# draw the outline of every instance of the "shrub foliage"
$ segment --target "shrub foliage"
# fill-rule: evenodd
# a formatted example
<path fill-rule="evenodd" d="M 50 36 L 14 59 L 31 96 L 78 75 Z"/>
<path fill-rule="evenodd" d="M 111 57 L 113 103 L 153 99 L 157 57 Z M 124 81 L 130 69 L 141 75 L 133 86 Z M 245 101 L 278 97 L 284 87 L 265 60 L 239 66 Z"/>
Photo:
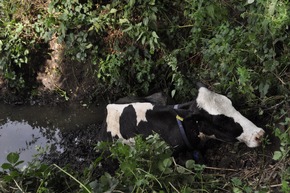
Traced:
<path fill-rule="evenodd" d="M 170 91 L 173 97 L 176 93 L 176 98 L 185 100 L 191 98 L 191 94 L 195 92 L 193 85 L 198 79 L 240 101 L 242 95 L 250 105 L 271 105 L 288 96 L 289 92 L 289 13 L 289 2 L 285 0 L 262 0 L 246 1 L 229 0 L 207 1 L 186 0 L 178 2 L 168 1 L 142 0 L 110 1 L 77 0 L 65 1 L 60 0 L 42 1 L 22 1 L 18 0 L 8 1 L 0 0 L 1 27 L 0 42 L 1 59 L 0 64 L 2 74 L 7 81 L 10 87 L 21 89 L 30 84 L 33 79 L 25 78 L 27 71 L 35 71 L 38 64 L 33 58 L 37 53 L 48 54 L 48 49 L 43 49 L 43 44 L 50 41 L 55 35 L 65 47 L 65 54 L 71 58 L 85 65 L 93 66 L 95 70 L 93 75 L 99 84 L 99 91 L 105 94 L 124 95 L 128 93 L 143 94 L 159 89 Z M 270 96 L 279 96 L 274 99 Z"/>

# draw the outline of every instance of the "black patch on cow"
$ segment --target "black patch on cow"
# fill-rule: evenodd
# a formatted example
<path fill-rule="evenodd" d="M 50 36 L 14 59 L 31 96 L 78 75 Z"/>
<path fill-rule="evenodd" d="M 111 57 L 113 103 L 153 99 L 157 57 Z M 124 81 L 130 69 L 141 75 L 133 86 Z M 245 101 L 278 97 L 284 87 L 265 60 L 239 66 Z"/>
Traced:
<path fill-rule="evenodd" d="M 197 120 L 192 114 L 190 110 L 184 110 L 180 109 L 176 110 L 169 106 L 167 107 L 156 107 L 152 110 L 147 112 L 146 116 L 149 124 L 154 123 L 152 127 L 155 132 L 159 133 L 164 140 L 178 151 L 181 151 L 189 148 L 184 141 L 180 132 L 180 129 L 177 122 L 176 117 L 178 115 L 184 119 L 182 122 L 186 135 L 186 136 L 193 147 L 197 147 L 200 141 L 198 137 L 198 133 L 199 133 L 197 124 Z M 158 120 L 154 119 L 158 118 Z"/>
<path fill-rule="evenodd" d="M 243 129 L 240 124 L 235 122 L 233 118 L 225 116 L 226 115 L 212 115 L 203 109 L 200 109 L 197 105 L 196 101 L 195 100 L 191 102 L 179 105 L 180 107 L 185 109 L 188 108 L 192 113 L 192 114 L 196 116 L 195 118 L 198 119 L 199 124 L 198 125 L 199 131 L 209 136 L 214 134 L 216 138 L 221 140 L 230 142 L 237 141 L 237 137 L 241 135 L 243 131 Z"/>
<path fill-rule="evenodd" d="M 137 133 L 135 128 L 136 128 L 137 125 L 136 112 L 132 105 L 128 105 L 130 106 L 125 107 L 121 115 L 119 120 L 120 128 L 120 132 L 123 138 L 126 139 L 136 136 Z"/>
<path fill-rule="evenodd" d="M 135 110 L 133 106 L 132 105 L 128 105 L 130 106 L 125 107 L 122 114 L 121 114 L 119 122 L 120 124 L 120 132 L 122 136 L 124 139 L 128 139 L 136 136 L 137 135 L 141 134 L 145 137 L 150 136 L 148 135 L 152 134 L 152 130 L 149 129 L 148 124 L 147 122 L 141 121 L 137 126 L 137 115 Z"/>
<path fill-rule="evenodd" d="M 100 141 L 112 141 L 112 137 L 111 132 L 108 132 L 107 129 L 107 122 L 105 121 L 103 121 L 101 128 L 97 136 L 97 140 Z M 106 111 L 106 115 L 107 117 L 107 113 Z"/>
<path fill-rule="evenodd" d="M 129 96 L 118 99 L 115 103 L 118 104 L 125 104 L 139 102 L 147 102 L 158 105 L 166 105 L 167 101 L 167 97 L 164 93 L 160 92 L 156 93 L 155 93 L 146 97 L 141 97 Z"/>
<path fill-rule="evenodd" d="M 243 129 L 241 125 L 240 124 L 235 122 L 233 118 L 225 116 L 226 115 L 211 115 L 206 111 L 202 109 L 199 111 L 200 115 L 200 122 L 199 127 L 200 131 L 207 135 L 215 135 L 215 137 L 221 140 L 226 141 L 232 142 L 237 140 L 236 138 L 242 134 L 243 133 Z"/>
<path fill-rule="evenodd" d="M 152 130 L 159 134 L 165 141 L 173 147 L 183 145 L 183 141 L 179 131 L 176 119 L 176 115 L 177 115 L 174 110 L 170 107 L 164 106 L 154 106 L 153 110 L 148 110 L 146 114 L 146 116 L 147 122 L 142 122 L 140 123 L 140 127 L 146 126 L 149 130 Z M 138 129 L 140 129 L 139 126 Z"/>
<path fill-rule="evenodd" d="M 153 133 L 153 131 L 157 133 L 171 146 L 176 150 L 181 151 L 188 148 L 182 138 L 176 118 L 176 114 L 184 118 L 182 122 L 186 135 L 192 146 L 196 147 L 199 143 L 198 132 L 199 134 L 198 128 L 197 121 L 189 110 L 175 110 L 170 106 L 154 106 L 152 110 L 147 110 L 145 117 L 147 121 L 141 121 L 137 126 L 137 121 L 136 112 L 133 106 L 129 104 L 123 111 L 120 117 L 120 132 L 123 138 L 127 139 L 135 136 L 139 134 L 146 137 Z"/>

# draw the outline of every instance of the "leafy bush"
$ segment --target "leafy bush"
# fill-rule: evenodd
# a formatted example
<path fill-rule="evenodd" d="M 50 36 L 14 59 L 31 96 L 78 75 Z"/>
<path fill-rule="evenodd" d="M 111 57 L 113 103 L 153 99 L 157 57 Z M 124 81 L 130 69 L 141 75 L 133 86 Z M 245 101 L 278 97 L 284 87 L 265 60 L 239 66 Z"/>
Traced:
<path fill-rule="evenodd" d="M 1 191 L 6 192 L 38 192 L 36 193 L 45 192 L 55 192 L 59 190 L 73 190 L 75 185 L 74 181 L 70 182 L 66 175 L 65 176 L 62 172 L 58 172 L 53 166 L 49 166 L 38 161 L 34 161 L 30 163 L 25 167 L 20 169 L 19 166 L 24 162 L 19 160 L 19 153 L 9 153 L 7 156 L 7 163 L 3 163 L 1 167 L 3 170 L 3 172 L 0 172 L 0 186 L 2 185 Z M 65 184 L 69 182 L 70 185 L 66 187 Z"/>
<path fill-rule="evenodd" d="M 281 125 L 286 128 L 282 132 L 280 128 L 276 128 L 274 131 L 276 137 L 277 136 L 280 140 L 280 146 L 279 150 L 275 151 L 273 156 L 273 160 L 279 161 L 281 164 L 281 171 L 280 176 L 281 174 L 282 187 L 282 191 L 285 192 L 289 192 L 290 190 L 290 186 L 289 182 L 290 178 L 290 172 L 289 174 L 290 168 L 289 164 L 290 158 L 289 154 L 290 152 L 290 118 L 288 117 L 286 117 L 284 121 L 280 122 L 280 126 Z M 285 113 L 287 116 L 287 113 L 282 111 L 281 113 L 284 117 Z"/>
<path fill-rule="evenodd" d="M 107 91 L 116 94 L 121 93 L 134 93 L 145 94 L 151 89 L 170 88 L 173 96 L 176 92 L 176 97 L 180 99 L 188 99 L 195 91 L 192 85 L 197 80 L 202 80 L 207 83 L 213 85 L 219 90 L 240 101 L 243 97 L 251 106 L 260 103 L 264 105 L 271 105 L 277 102 L 272 100 L 267 96 L 283 94 L 285 98 L 288 93 L 289 84 L 287 81 L 289 61 L 287 59 L 289 55 L 289 38 L 288 34 L 289 18 L 287 12 L 290 4 L 286 1 L 255 1 L 248 3 L 237 1 L 202 2 L 189 0 L 176 3 L 171 1 L 159 2 L 150 0 L 142 1 L 131 0 L 127 2 L 116 1 L 106 4 L 98 4 L 94 8 L 89 0 L 87 4 L 82 4 L 75 1 L 73 5 L 57 1 L 50 6 L 59 8 L 52 14 L 59 16 L 53 19 L 60 22 L 60 31 L 58 37 L 69 45 L 67 52 L 83 62 L 87 59 L 98 65 L 97 77 L 106 85 Z"/>
<path fill-rule="evenodd" d="M 136 0 L 118 1 L 70 1 L 52 0 L 46 8 L 40 5 L 41 0 L 36 2 L 15 0 L 11 2 L 1 1 L 1 27 L 6 30 L 1 31 L 1 64 L 3 73 L 11 86 L 23 88 L 25 84 L 23 76 L 26 73 L 23 66 L 31 65 L 33 52 L 42 48 L 38 43 L 50 41 L 53 36 L 57 36 L 59 42 L 65 45 L 65 55 L 86 65 L 90 68 L 95 69 L 95 73 L 89 74 L 99 80 L 99 94 L 107 94 L 111 97 L 130 93 L 143 95 L 152 90 L 168 90 L 177 100 L 189 100 L 196 91 L 193 85 L 198 80 L 213 86 L 216 90 L 226 93 L 237 101 L 243 100 L 249 104 L 262 107 L 272 105 L 285 99 L 289 94 L 289 60 L 289 13 L 289 2 L 285 0 L 280 1 L 272 0 L 238 1 L 234 0 L 220 1 L 207 1 L 185 0 L 180 2 L 147 0 L 143 1 Z M 19 15 L 28 10 L 33 10 L 32 14 Z"/>
<path fill-rule="evenodd" d="M 150 192 L 154 191 L 163 192 L 170 192 L 180 190 L 183 192 L 191 192 L 196 189 L 202 188 L 206 188 L 202 180 L 208 180 L 212 177 L 203 174 L 204 166 L 198 165 L 192 160 L 187 161 L 185 167 L 176 164 L 169 146 L 164 141 L 160 139 L 158 135 L 154 135 L 145 140 L 140 137 L 136 137 L 134 146 L 125 145 L 120 141 L 113 143 L 102 143 L 97 146 L 97 149 L 102 151 L 106 150 L 110 150 L 110 157 L 100 156 L 85 172 L 79 171 L 80 172 L 72 171 L 68 168 L 61 168 L 55 164 L 48 166 L 35 161 L 22 170 L 16 167 L 24 161 L 19 161 L 19 155 L 16 153 L 10 153 L 7 157 L 7 163 L 2 164 L 2 168 L 7 173 L 0 173 L 0 182 L 6 183 L 2 191 L 11 191 L 14 189 L 23 192 L 57 192 L 61 191 L 86 192 L 101 192 L 112 191 L 135 192 Z M 96 179 L 92 174 L 94 170 L 100 170 L 100 163 L 109 161 L 107 159 L 117 159 L 119 163 L 116 173 L 112 175 L 106 172 Z M 215 182 L 213 181 L 210 187 L 214 186 Z"/>
<path fill-rule="evenodd" d="M 135 142 L 134 145 L 128 145 L 119 140 L 114 142 L 105 142 L 99 143 L 96 147 L 96 151 L 103 152 L 109 151 L 109 154 L 104 153 L 93 161 L 91 165 L 83 171 L 72 171 L 69 167 L 61 168 L 54 164 L 49 166 L 43 163 L 42 164 L 37 161 L 31 163 L 26 167 L 20 170 L 18 167 L 21 162 L 17 153 L 10 153 L 7 157 L 7 163 L 2 164 L 3 173 L 0 170 L 0 183 L 1 191 L 6 192 L 92 192 L 149 192 L 200 192 L 198 191 L 212 192 L 219 190 L 229 192 L 266 192 L 274 190 L 263 184 L 257 184 L 254 186 L 251 181 L 232 176 L 237 174 L 238 170 L 233 173 L 229 173 L 229 176 L 222 174 L 214 174 L 209 171 L 212 169 L 220 169 L 220 173 L 226 168 L 214 168 L 196 164 L 193 160 L 188 160 L 184 166 L 178 165 L 172 155 L 171 148 L 157 135 L 152 135 L 145 140 L 138 136 L 134 138 Z M 286 165 L 279 164 L 275 166 L 271 165 L 271 168 L 278 166 L 280 170 L 276 172 L 281 174 L 281 187 L 275 190 L 283 192 L 289 192 L 289 167 L 286 162 L 280 162 Z M 110 168 L 106 168 L 106 164 L 114 162 L 116 170 L 109 172 Z M 277 158 L 281 160 L 290 158 L 289 156 L 282 153 L 285 156 Z M 252 180 L 257 181 L 257 176 Z"/>
<path fill-rule="evenodd" d="M 35 82 L 35 76 L 37 73 L 42 62 L 48 53 L 47 47 L 39 36 L 38 29 L 40 24 L 34 21 L 38 18 L 36 17 L 41 17 L 38 12 L 41 8 L 38 7 L 34 9 L 32 8 L 35 4 L 31 2 L 16 0 L 8 1 L 0 0 L 0 13 L 1 17 L 0 24 L 1 29 L 0 36 L 0 73 L 8 82 L 9 87 L 12 88 L 19 93 L 22 90 L 27 90 L 27 87 L 32 87 Z"/>
<path fill-rule="evenodd" d="M 187 160 L 185 167 L 176 164 L 169 146 L 156 134 L 148 137 L 146 141 L 140 137 L 136 137 L 134 141 L 134 145 L 127 145 L 120 141 L 112 144 L 102 143 L 98 146 L 98 149 L 109 150 L 111 153 L 110 157 L 119 161 L 119 167 L 116 172 L 115 176 L 113 176 L 106 174 L 100 178 L 100 181 L 97 181 L 95 187 L 99 189 L 97 192 L 113 191 L 132 192 L 170 192 L 178 190 L 182 190 L 184 192 L 190 192 L 204 186 L 203 180 L 210 177 L 203 175 L 203 170 L 204 166 L 195 164 L 194 160 Z"/>

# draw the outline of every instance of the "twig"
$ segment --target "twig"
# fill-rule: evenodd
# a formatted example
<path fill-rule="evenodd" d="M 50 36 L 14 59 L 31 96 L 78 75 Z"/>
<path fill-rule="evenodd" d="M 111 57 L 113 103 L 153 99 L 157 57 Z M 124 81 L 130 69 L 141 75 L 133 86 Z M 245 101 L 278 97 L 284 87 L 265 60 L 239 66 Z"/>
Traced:
<path fill-rule="evenodd" d="M 15 183 L 18 189 L 23 193 L 25 193 L 16 181 L 14 178 L 13 180 Z"/>
<path fill-rule="evenodd" d="M 276 108 L 284 103 L 285 101 L 284 100 L 282 101 L 281 102 L 270 107 L 263 110 L 266 111 L 271 110 Z"/>
<path fill-rule="evenodd" d="M 286 85 L 286 83 L 275 73 L 273 73 L 280 82 L 284 85 Z"/>
<path fill-rule="evenodd" d="M 179 29 L 184 28 L 193 27 L 195 25 L 191 24 L 187 24 L 189 25 L 178 26 L 178 28 L 181 28 Z"/>
<path fill-rule="evenodd" d="M 275 185 L 270 185 L 270 188 L 281 187 L 283 185 L 281 184 L 273 184 Z"/>
<path fill-rule="evenodd" d="M 181 193 L 170 183 L 172 182 L 169 182 L 170 185 L 177 193 Z"/>
<path fill-rule="evenodd" d="M 230 171 L 237 172 L 240 170 L 226 168 L 222 168 L 212 167 L 206 166 L 205 169 L 215 170 L 224 171 Z"/>

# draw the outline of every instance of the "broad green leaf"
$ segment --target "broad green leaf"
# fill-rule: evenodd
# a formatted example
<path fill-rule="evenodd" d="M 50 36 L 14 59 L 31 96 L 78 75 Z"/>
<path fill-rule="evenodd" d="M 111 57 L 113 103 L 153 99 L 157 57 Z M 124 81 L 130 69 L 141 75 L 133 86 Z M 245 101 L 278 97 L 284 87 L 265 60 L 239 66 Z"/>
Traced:
<path fill-rule="evenodd" d="M 110 10 L 111 15 L 112 13 L 116 13 L 117 11 L 117 9 L 113 8 Z"/>
<path fill-rule="evenodd" d="M 240 188 L 234 187 L 233 190 L 234 193 L 243 193 L 243 192 Z"/>
<path fill-rule="evenodd" d="M 143 24 L 146 26 L 148 26 L 149 19 L 150 18 L 146 17 L 143 19 Z"/>
<path fill-rule="evenodd" d="M 16 166 L 17 166 L 25 162 L 22 160 L 20 161 L 18 161 L 18 162 L 13 165 Z"/>
<path fill-rule="evenodd" d="M 183 174 L 184 174 L 186 170 L 185 169 L 185 168 L 181 166 L 177 166 L 177 168 L 176 168 L 178 173 Z"/>
<path fill-rule="evenodd" d="M 130 7 L 133 7 L 135 3 L 135 0 L 130 0 L 129 3 Z"/>
<path fill-rule="evenodd" d="M 14 167 L 9 163 L 3 163 L 1 167 L 2 167 L 2 169 L 6 170 L 7 169 L 11 169 Z"/>
<path fill-rule="evenodd" d="M 176 90 L 175 89 L 171 91 L 171 97 L 173 98 L 175 96 L 176 92 Z"/>
<path fill-rule="evenodd" d="M 152 35 L 154 38 L 159 38 L 159 37 L 155 31 L 154 32 L 153 30 Z"/>
<path fill-rule="evenodd" d="M 128 19 L 126 18 L 121 18 L 120 20 L 119 18 L 119 23 L 122 24 L 126 23 L 130 23 Z M 127 31 L 129 31 L 128 29 Z M 131 26 L 131 28 L 132 28 L 132 27 Z"/>
<path fill-rule="evenodd" d="M 9 175 L 6 175 L 2 178 L 7 182 L 8 182 L 12 181 L 13 177 Z"/>
<path fill-rule="evenodd" d="M 278 160 L 281 159 L 282 155 L 282 152 L 280 151 L 275 151 L 273 157 L 274 160 Z"/>
<path fill-rule="evenodd" d="M 7 160 L 12 164 L 16 163 L 19 159 L 19 154 L 17 153 L 11 152 L 13 153 L 9 153 L 7 156 Z"/>
<path fill-rule="evenodd" d="M 195 161 L 193 160 L 187 160 L 185 164 L 186 168 L 191 169 L 193 169 L 195 166 Z"/>
<path fill-rule="evenodd" d="M 167 158 L 163 160 L 163 164 L 165 168 L 170 167 L 172 163 L 172 162 L 171 158 Z"/>
<path fill-rule="evenodd" d="M 240 179 L 236 177 L 235 177 L 231 179 L 232 183 L 236 186 L 241 186 L 242 184 L 242 183 L 241 179 Z"/>

